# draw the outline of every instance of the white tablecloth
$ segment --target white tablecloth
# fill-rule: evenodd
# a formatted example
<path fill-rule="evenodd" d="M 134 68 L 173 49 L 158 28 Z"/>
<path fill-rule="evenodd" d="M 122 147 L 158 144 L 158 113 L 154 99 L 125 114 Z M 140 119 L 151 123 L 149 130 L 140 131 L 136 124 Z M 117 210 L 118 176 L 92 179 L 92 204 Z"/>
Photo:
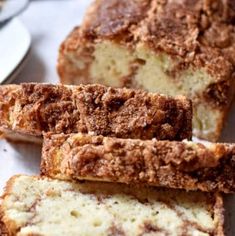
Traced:
<path fill-rule="evenodd" d="M 40 1 L 32 1 L 26 11 L 21 14 L 19 18 L 25 25 L 28 29 L 32 37 L 32 44 L 27 64 L 17 78 L 16 77 L 15 83 L 26 82 L 57 82 L 59 81 L 56 69 L 56 64 L 59 45 L 73 28 L 81 22 L 85 10 L 91 0 L 42 0 Z M 8 178 L 13 175 L 22 173 L 27 174 L 39 174 L 40 154 L 40 147 L 36 145 L 22 144 L 14 144 L 1 140 L 0 145 L 0 188 L 1 190 Z M 232 111 L 230 114 L 228 123 L 223 133 L 223 141 L 235 142 L 235 129 L 234 125 L 235 117 L 235 107 L 234 105 Z M 227 213 L 229 216 L 227 219 L 230 223 L 235 222 L 235 201 L 234 197 L 226 197 Z M 235 225 L 233 225 L 233 231 L 229 235 L 235 235 Z"/>

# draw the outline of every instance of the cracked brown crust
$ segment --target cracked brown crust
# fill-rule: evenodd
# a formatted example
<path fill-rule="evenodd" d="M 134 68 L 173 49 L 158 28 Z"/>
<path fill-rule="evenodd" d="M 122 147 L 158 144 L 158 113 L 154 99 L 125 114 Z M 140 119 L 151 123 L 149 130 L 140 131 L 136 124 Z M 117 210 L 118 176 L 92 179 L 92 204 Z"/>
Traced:
<path fill-rule="evenodd" d="M 235 35 L 234 20 L 235 22 L 235 5 L 233 0 L 220 0 L 210 1 L 198 0 L 194 1 L 190 0 L 181 0 L 177 1 L 167 0 L 160 1 L 154 0 L 135 0 L 131 1 L 119 0 L 97 0 L 91 5 L 86 14 L 81 29 L 81 36 L 88 39 L 112 39 L 132 44 L 142 41 L 147 43 L 156 50 L 164 51 L 170 54 L 179 56 L 184 58 L 184 64 L 189 62 L 194 63 L 196 67 L 208 66 L 204 63 L 209 63 L 208 67 L 213 75 L 227 76 L 231 71 L 231 63 L 234 59 L 235 47 L 234 39 Z"/>
<path fill-rule="evenodd" d="M 213 144 L 207 147 L 203 145 L 190 142 L 183 142 L 169 141 L 121 139 L 99 136 L 85 135 L 87 134 L 54 135 L 46 134 L 44 140 L 41 168 L 41 174 L 54 178 L 77 179 L 86 179 L 115 182 L 132 183 L 140 183 L 148 185 L 176 188 L 182 188 L 188 190 L 193 190 L 229 192 L 235 192 L 235 146 L 231 144 Z"/>
<path fill-rule="evenodd" d="M 92 85 L 70 86 L 28 83 L 28 84 L 0 86 L 0 128 L 2 132 L 7 134 L 9 130 L 23 134 L 34 136 L 41 136 L 43 132 L 61 133 L 84 132 L 93 132 L 98 135 L 113 136 L 125 138 L 134 138 L 149 139 L 153 138 L 174 140 L 191 139 L 192 133 L 192 109 L 191 102 L 184 97 L 180 96 L 174 98 L 146 92 L 139 90 L 109 88 L 99 85 Z"/>
<path fill-rule="evenodd" d="M 152 191 L 161 192 L 162 194 L 157 197 L 157 201 L 159 201 L 163 204 L 168 208 L 172 210 L 176 213 L 178 217 L 184 220 L 182 231 L 182 234 L 189 235 L 188 229 L 190 226 L 200 231 L 212 236 L 224 236 L 224 207 L 222 195 L 218 193 L 210 193 L 190 192 L 186 192 L 178 190 L 174 190 L 159 188 L 158 189 L 149 187 L 145 187 L 141 185 L 135 185 L 111 184 L 99 183 L 86 181 L 82 183 L 84 185 L 89 184 L 88 188 L 85 187 L 80 190 L 83 194 L 93 194 L 97 195 L 98 202 L 102 201 L 106 198 L 110 198 L 113 194 L 122 193 L 130 195 L 137 200 L 142 203 L 148 203 L 148 194 Z M 201 204 L 204 204 L 213 219 L 215 228 L 213 230 L 209 230 L 201 226 L 197 223 L 189 220 L 186 218 L 184 213 L 174 206 L 178 204 L 178 200 L 182 197 L 187 202 L 197 202 L 201 201 Z M 5 212 L 4 204 L 0 205 L 0 210 L 2 213 L 2 219 L 5 225 L 8 229 L 8 234 L 4 236 L 15 236 L 17 232 L 19 232 L 22 226 L 18 225 L 13 221 L 6 216 L 8 215 L 3 213 Z M 4 193 L 2 197 L 4 203 L 4 199 L 10 197 L 14 193 L 13 189 L 15 182 L 19 178 L 24 175 L 17 175 L 10 178 L 7 183 Z M 154 228 L 147 220 L 144 225 L 143 233 L 155 232 L 156 227 Z M 32 179 L 37 180 L 43 180 L 52 181 L 54 180 L 46 177 L 38 176 L 31 176 Z M 118 228 L 114 224 L 109 230 L 113 232 L 121 231 L 119 226 Z M 80 185 L 76 182 L 72 182 L 72 188 L 69 189 L 69 191 L 77 191 L 76 184 Z M 47 193 L 39 193 L 38 197 L 42 194 L 49 196 L 50 193 L 46 192 Z M 143 191 L 147 198 L 143 199 L 142 192 Z M 32 236 L 39 236 L 31 233 L 26 234 Z M 168 202 L 168 194 L 171 196 Z M 164 233 L 168 233 L 167 230 L 163 230 Z M 53 189 L 52 193 L 57 190 Z M 37 200 L 33 204 L 37 204 Z"/>
<path fill-rule="evenodd" d="M 113 0 L 109 1 L 98 0 L 93 3 L 88 10 L 85 16 L 82 26 L 82 32 L 85 37 L 89 37 L 93 38 L 104 37 L 113 38 L 120 35 L 122 38 L 126 33 L 130 33 L 131 28 L 138 25 L 138 23 L 146 17 L 150 6 L 150 0 L 142 0 L 126 1 L 122 0 L 118 1 Z"/>

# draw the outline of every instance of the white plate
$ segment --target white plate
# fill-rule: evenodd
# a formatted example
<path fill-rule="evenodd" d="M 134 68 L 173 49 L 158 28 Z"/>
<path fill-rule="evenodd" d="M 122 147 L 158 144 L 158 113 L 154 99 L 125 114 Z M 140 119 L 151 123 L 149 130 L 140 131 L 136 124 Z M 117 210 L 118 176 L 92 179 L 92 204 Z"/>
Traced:
<path fill-rule="evenodd" d="M 27 53 L 29 50 L 31 42 L 31 38 L 29 32 L 21 22 L 21 21 L 16 18 L 14 18 L 14 19 L 7 23 L 1 27 L 0 28 L 0 83 L 6 82 L 5 81 L 12 75 L 15 70 L 20 64 L 25 57 Z M 17 72 L 19 71 L 18 69 Z"/>
<path fill-rule="evenodd" d="M 3 2 L 1 2 L 0 9 L 0 22 L 6 21 L 7 20 L 17 15 L 23 11 L 28 5 L 29 4 L 29 0 L 7 0 L 5 1 L 3 0 Z"/>

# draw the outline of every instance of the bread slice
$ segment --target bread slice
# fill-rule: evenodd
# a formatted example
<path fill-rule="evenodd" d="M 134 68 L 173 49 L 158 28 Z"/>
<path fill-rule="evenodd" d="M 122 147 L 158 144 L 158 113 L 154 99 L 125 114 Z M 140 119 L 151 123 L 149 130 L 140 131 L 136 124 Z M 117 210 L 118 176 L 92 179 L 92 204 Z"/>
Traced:
<path fill-rule="evenodd" d="M 45 135 L 42 154 L 41 173 L 49 177 L 69 180 L 74 179 L 80 179 L 128 183 L 141 183 L 149 185 L 176 188 L 182 188 L 188 190 L 195 190 L 199 189 L 203 191 L 235 192 L 235 144 L 208 144 L 207 146 L 187 141 L 181 142 L 173 141 L 169 141 L 122 139 L 99 136 L 80 134 L 73 134 Z"/>
<path fill-rule="evenodd" d="M 200 0 L 179 0 L 175 1 L 169 0 L 160 1 L 154 0 L 138 0 L 134 1 L 118 0 L 96 0 L 87 11 L 81 27 L 76 27 L 61 45 L 58 60 L 58 70 L 62 83 L 68 84 L 93 83 L 100 83 L 108 86 L 140 88 L 152 92 L 156 92 L 175 96 L 181 94 L 192 98 L 194 111 L 193 122 L 193 134 L 201 138 L 215 141 L 219 138 L 226 115 L 234 93 L 235 37 L 235 27 L 234 23 L 235 9 L 233 1 L 229 0 L 218 0 L 211 2 Z"/>
<path fill-rule="evenodd" d="M 223 201 L 219 194 L 204 194 L 200 192 L 195 192 L 187 193 L 183 191 L 177 191 L 162 189 L 149 188 L 138 186 L 132 186 L 117 184 L 93 182 L 74 183 L 55 180 L 41 177 L 19 176 L 15 176 L 8 181 L 1 208 L 3 213 L 3 220 L 10 234 L 20 236 L 38 235 L 43 236 L 59 236 L 68 235 L 72 236 L 83 235 L 149 235 L 199 235 L 203 236 L 208 235 L 223 235 Z"/>
<path fill-rule="evenodd" d="M 185 139 L 191 139 L 192 133 L 192 109 L 191 102 L 183 96 L 179 96 L 175 98 L 157 94 L 149 93 L 139 90 L 133 90 L 124 88 L 120 89 L 108 88 L 101 85 L 91 85 L 69 86 L 45 84 L 28 83 L 19 85 L 8 85 L 0 86 L 0 131 L 9 138 L 21 139 L 23 138 L 29 141 L 35 141 L 35 138 L 41 137 L 42 132 L 64 133 L 79 132 L 92 132 L 107 136 L 115 136 L 125 138 L 133 138 L 150 139 L 154 137 L 158 139 L 180 140 Z"/>

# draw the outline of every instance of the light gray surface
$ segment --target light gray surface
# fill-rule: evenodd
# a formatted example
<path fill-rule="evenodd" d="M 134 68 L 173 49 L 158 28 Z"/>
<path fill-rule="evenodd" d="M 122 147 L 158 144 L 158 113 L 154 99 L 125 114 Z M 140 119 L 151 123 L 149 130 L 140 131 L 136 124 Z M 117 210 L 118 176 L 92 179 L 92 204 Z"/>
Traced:
<path fill-rule="evenodd" d="M 19 17 L 29 30 L 32 37 L 32 47 L 28 59 L 28 63 L 15 81 L 16 83 L 25 82 L 58 82 L 58 76 L 55 70 L 59 45 L 66 36 L 72 29 L 75 26 L 81 22 L 85 8 L 89 5 L 89 0 L 56 0 L 48 1 L 32 1 L 28 9 Z M 22 173 L 27 174 L 35 174 L 39 173 L 40 153 L 40 146 L 24 144 L 11 144 L 1 139 L 0 144 L 0 190 L 4 186 L 7 179 L 13 175 Z M 235 104 L 234 104 L 223 133 L 223 137 L 220 141 L 235 142 Z M 232 226 L 232 222 L 235 222 L 235 198 L 230 196 L 226 198 L 226 213 L 230 216 L 226 219 Z M 232 227 L 229 235 L 235 235 L 235 226 Z"/>

